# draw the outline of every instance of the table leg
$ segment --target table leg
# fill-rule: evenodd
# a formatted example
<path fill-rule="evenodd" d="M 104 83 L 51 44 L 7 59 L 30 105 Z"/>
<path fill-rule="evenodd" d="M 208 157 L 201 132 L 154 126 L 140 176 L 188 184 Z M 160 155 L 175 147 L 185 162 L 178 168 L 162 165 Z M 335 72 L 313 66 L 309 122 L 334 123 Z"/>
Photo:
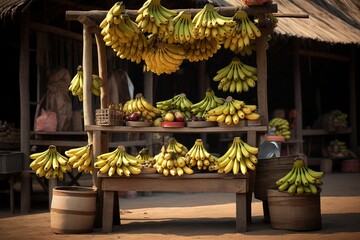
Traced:
<path fill-rule="evenodd" d="M 10 187 L 10 205 L 11 213 L 14 214 L 14 176 L 15 175 L 11 174 L 9 180 L 8 180 Z"/>
<path fill-rule="evenodd" d="M 236 193 L 236 232 L 246 232 L 247 230 L 247 194 L 245 193 Z"/>
<path fill-rule="evenodd" d="M 104 191 L 103 194 L 103 206 L 102 225 L 102 232 L 107 233 L 113 232 L 112 231 L 113 223 L 113 219 L 114 201 L 114 197 L 115 193 L 112 191 Z"/>

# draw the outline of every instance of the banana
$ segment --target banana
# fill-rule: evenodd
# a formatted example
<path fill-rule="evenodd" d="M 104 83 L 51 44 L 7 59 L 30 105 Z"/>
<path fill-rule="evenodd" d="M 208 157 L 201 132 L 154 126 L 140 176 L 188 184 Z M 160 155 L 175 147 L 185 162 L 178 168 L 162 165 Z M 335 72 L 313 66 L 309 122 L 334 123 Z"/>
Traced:
<path fill-rule="evenodd" d="M 296 168 L 292 168 L 291 171 L 290 171 L 284 176 L 276 181 L 276 185 L 278 186 L 282 185 L 286 182 L 287 184 L 287 182 L 294 173 L 295 169 Z"/>
<path fill-rule="evenodd" d="M 292 175 L 288 178 L 287 182 L 290 184 L 296 183 L 295 182 L 298 172 L 298 168 L 294 168 L 296 169 L 294 170 Z"/>
<path fill-rule="evenodd" d="M 185 174 L 193 174 L 194 171 L 190 168 L 186 166 L 185 166 L 182 168 Z"/>
<path fill-rule="evenodd" d="M 318 191 L 316 186 L 314 184 L 310 183 L 308 187 L 309 187 L 312 194 L 317 194 Z"/>
<path fill-rule="evenodd" d="M 278 185 L 278 190 L 281 192 L 287 190 L 289 187 L 289 183 L 286 181 L 285 180 L 282 184 Z"/>
<path fill-rule="evenodd" d="M 287 193 L 294 194 L 296 191 L 297 187 L 298 186 L 294 183 L 290 185 L 287 190 L 289 192 Z"/>
<path fill-rule="evenodd" d="M 315 171 L 307 167 L 305 168 L 310 175 L 315 178 L 318 179 L 322 178 L 324 176 L 324 172 L 319 171 Z"/>
<path fill-rule="evenodd" d="M 300 167 L 301 182 L 302 185 L 304 186 L 308 186 L 309 184 L 308 178 L 307 180 L 304 170 L 305 171 L 304 167 L 302 167 L 301 169 Z"/>
<path fill-rule="evenodd" d="M 254 165 L 248 157 L 245 157 L 243 158 L 248 169 L 255 171 L 256 168 L 255 163 Z"/>
<path fill-rule="evenodd" d="M 141 168 L 140 167 L 136 167 L 131 165 L 129 165 L 128 168 L 131 174 L 132 174 L 136 175 L 141 173 Z"/>
<path fill-rule="evenodd" d="M 99 170 L 100 173 L 104 173 L 108 172 L 109 168 L 110 170 L 110 165 L 111 164 L 107 163 L 99 169 Z"/>
<path fill-rule="evenodd" d="M 122 165 L 121 167 L 123 171 L 123 173 L 126 177 L 130 177 L 131 173 L 128 167 L 129 166 Z"/>

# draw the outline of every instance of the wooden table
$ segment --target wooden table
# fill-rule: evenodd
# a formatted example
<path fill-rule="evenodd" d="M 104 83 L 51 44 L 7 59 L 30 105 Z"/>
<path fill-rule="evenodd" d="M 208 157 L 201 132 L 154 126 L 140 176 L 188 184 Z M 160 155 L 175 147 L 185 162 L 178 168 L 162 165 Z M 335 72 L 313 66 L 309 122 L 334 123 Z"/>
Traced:
<path fill-rule="evenodd" d="M 249 174 L 244 175 L 240 174 L 236 175 L 232 174 L 206 173 L 196 173 L 189 175 L 175 176 L 165 176 L 156 173 L 152 174 L 146 174 L 132 175 L 129 177 L 114 175 L 110 177 L 106 174 L 102 174 L 98 173 L 98 176 L 101 181 L 101 189 L 103 193 L 102 231 L 106 233 L 112 232 L 113 228 L 114 198 L 116 191 L 152 191 L 175 192 L 211 192 L 236 193 L 236 232 L 246 232 L 248 223 L 247 218 L 247 201 L 251 201 L 251 199 L 247 194 L 249 190 Z"/>

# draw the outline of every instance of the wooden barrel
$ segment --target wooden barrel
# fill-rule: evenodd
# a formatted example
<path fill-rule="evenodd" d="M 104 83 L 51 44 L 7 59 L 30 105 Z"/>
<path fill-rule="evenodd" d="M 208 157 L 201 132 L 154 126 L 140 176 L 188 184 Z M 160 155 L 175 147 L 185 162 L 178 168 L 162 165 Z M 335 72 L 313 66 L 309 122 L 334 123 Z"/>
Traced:
<path fill-rule="evenodd" d="M 341 172 L 350 173 L 356 173 L 360 172 L 360 163 L 359 159 L 345 159 L 347 160 L 342 160 L 341 165 Z"/>
<path fill-rule="evenodd" d="M 53 195 L 51 205 L 51 210 L 50 214 L 51 222 L 51 228 L 54 233 L 64 233 L 68 234 L 83 233 L 91 232 L 93 228 L 94 223 L 96 214 L 96 195 L 97 193 L 95 189 L 89 187 L 69 186 L 58 186 L 53 189 Z"/>
<path fill-rule="evenodd" d="M 263 159 L 259 159 L 256 168 L 255 186 L 254 193 L 255 198 L 265 201 L 267 200 L 267 189 L 276 187 L 276 181 L 287 174 L 291 170 L 293 166 L 293 161 L 295 157 L 298 157 L 298 155 L 290 155 L 288 156 L 283 156 L 271 158 Z"/>
<path fill-rule="evenodd" d="M 317 230 L 321 228 L 321 221 L 320 198 L 320 193 L 316 194 L 307 193 L 302 195 L 292 195 L 286 192 L 280 192 L 276 189 L 268 189 L 267 192 L 271 227 L 275 229 L 290 230 L 300 231 L 313 230 Z"/>

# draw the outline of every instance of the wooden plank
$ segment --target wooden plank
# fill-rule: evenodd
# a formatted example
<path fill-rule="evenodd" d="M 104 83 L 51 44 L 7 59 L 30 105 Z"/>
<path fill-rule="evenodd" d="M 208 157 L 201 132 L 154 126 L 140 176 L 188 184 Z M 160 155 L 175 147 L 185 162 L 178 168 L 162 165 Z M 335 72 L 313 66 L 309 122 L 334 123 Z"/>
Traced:
<path fill-rule="evenodd" d="M 208 179 L 204 178 L 200 179 L 184 179 L 182 178 L 172 179 L 172 177 L 168 177 L 168 179 L 155 179 L 157 178 L 149 179 L 125 178 L 102 178 L 102 189 L 105 191 L 154 191 L 177 192 L 230 192 L 228 193 L 236 192 L 243 193 L 247 192 L 246 179 Z"/>
<path fill-rule="evenodd" d="M 190 128 L 186 127 L 178 128 L 174 128 L 152 127 L 141 127 L 119 126 L 109 126 L 89 125 L 85 125 L 85 131 L 96 131 L 119 132 L 128 132 L 151 133 L 207 133 L 222 133 L 245 132 L 266 132 L 269 126 L 255 126 L 233 127 L 218 127 L 196 128 Z"/>
<path fill-rule="evenodd" d="M 347 128 L 347 129 L 336 131 L 329 131 L 322 129 L 302 129 L 302 135 L 305 136 L 316 136 L 329 135 L 346 134 L 351 134 L 353 132 L 352 128 Z"/>

